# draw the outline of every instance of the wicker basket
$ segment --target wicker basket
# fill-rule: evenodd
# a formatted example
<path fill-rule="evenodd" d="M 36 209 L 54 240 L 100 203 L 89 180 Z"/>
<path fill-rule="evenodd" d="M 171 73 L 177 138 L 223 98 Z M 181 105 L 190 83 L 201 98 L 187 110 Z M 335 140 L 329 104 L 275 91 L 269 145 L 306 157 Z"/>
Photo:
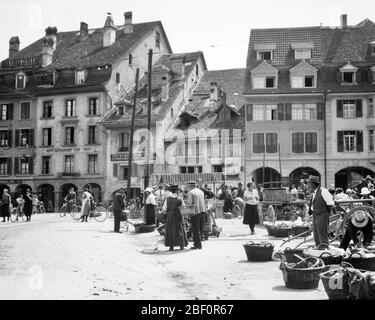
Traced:
<path fill-rule="evenodd" d="M 336 278 L 337 280 L 336 281 L 332 281 L 332 277 L 337 273 L 337 270 L 328 270 L 320 275 L 320 278 L 323 284 L 325 290 L 330 300 L 353 300 L 354 298 L 351 293 L 350 295 L 347 279 L 347 275 L 344 274 L 343 273 L 341 277 Z M 332 284 L 337 284 L 333 287 Z M 338 285 L 342 283 L 342 286 Z"/>
<path fill-rule="evenodd" d="M 296 265 L 293 262 L 292 264 L 282 263 L 280 265 L 280 269 L 282 270 L 283 276 L 284 281 L 287 288 L 294 289 L 315 289 L 318 287 L 321 273 L 327 270 L 327 268 L 322 260 L 318 258 L 320 266 L 315 268 L 292 268 Z M 314 258 L 306 258 L 309 259 L 316 259 Z"/>
<path fill-rule="evenodd" d="M 180 211 L 182 216 L 191 216 L 196 214 L 196 206 L 190 205 L 180 206 Z"/>
<path fill-rule="evenodd" d="M 273 237 L 284 238 L 288 237 L 293 234 L 292 227 L 279 227 L 277 226 L 273 228 Z"/>
<path fill-rule="evenodd" d="M 326 266 L 327 265 L 338 265 L 342 263 L 343 261 L 343 256 L 339 255 L 333 255 L 329 252 L 323 252 L 320 256 L 319 258 L 322 259 Z"/>
<path fill-rule="evenodd" d="M 363 257 L 360 253 L 355 252 L 348 255 L 350 256 L 346 258 L 345 257 L 343 261 L 352 265 L 354 268 L 359 269 L 370 271 L 375 271 L 375 255 L 372 256 L 368 258 L 367 257 Z"/>
<path fill-rule="evenodd" d="M 294 255 L 297 255 L 301 257 L 301 258 L 305 258 L 304 251 L 304 249 L 300 248 L 290 249 L 292 248 L 287 247 L 284 251 L 284 255 L 287 263 L 295 263 L 299 262 L 299 259 Z"/>
<path fill-rule="evenodd" d="M 264 225 L 267 231 L 269 236 L 273 236 L 273 229 L 276 227 L 272 225 L 268 225 L 266 224 Z"/>
<path fill-rule="evenodd" d="M 155 225 L 147 225 L 143 223 L 139 224 L 135 224 L 134 226 L 135 230 L 135 233 L 149 233 L 154 231 L 156 227 Z"/>
<path fill-rule="evenodd" d="M 301 237 L 305 237 L 311 235 L 311 231 L 309 227 L 307 226 L 294 226 L 292 227 L 293 235 Z"/>
<path fill-rule="evenodd" d="M 255 243 L 251 241 L 243 245 L 247 256 L 248 261 L 258 262 L 271 261 L 272 259 L 272 255 L 274 250 L 274 246 L 270 243 L 264 244 L 266 245 L 255 244 Z"/>

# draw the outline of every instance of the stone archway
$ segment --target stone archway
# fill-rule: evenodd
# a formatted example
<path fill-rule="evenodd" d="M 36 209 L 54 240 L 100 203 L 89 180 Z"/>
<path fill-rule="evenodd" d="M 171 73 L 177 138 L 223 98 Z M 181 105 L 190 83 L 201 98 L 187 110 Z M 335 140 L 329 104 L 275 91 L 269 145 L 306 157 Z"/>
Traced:
<path fill-rule="evenodd" d="M 26 194 L 26 190 L 29 189 L 32 191 L 32 190 L 31 186 L 30 186 L 26 184 L 22 184 L 18 185 L 15 189 L 15 194 L 17 197 L 22 194 L 23 195 L 25 196 Z"/>
<path fill-rule="evenodd" d="M 259 168 L 255 170 L 252 172 L 253 182 L 257 185 L 261 184 L 265 188 L 276 188 L 281 186 L 281 177 L 280 173 L 276 170 L 270 167 L 267 167 L 263 168 Z"/>
<path fill-rule="evenodd" d="M 354 188 L 368 175 L 374 176 L 375 174 L 372 170 L 365 167 L 357 166 L 355 167 L 348 167 L 343 169 L 339 171 L 335 174 L 335 188 L 340 187 L 344 189 L 350 188 Z"/>
<path fill-rule="evenodd" d="M 100 185 L 96 183 L 89 183 L 84 186 L 84 188 L 89 186 L 90 184 L 91 188 L 91 191 L 95 200 L 95 202 L 101 202 L 102 200 L 102 189 Z"/>
<path fill-rule="evenodd" d="M 37 189 L 37 191 L 40 195 L 40 200 L 42 201 L 47 212 L 54 212 L 55 202 L 54 192 L 55 190 L 53 186 L 49 184 L 41 184 Z"/>
<path fill-rule="evenodd" d="M 66 183 L 66 184 L 61 185 L 60 190 L 60 194 L 59 205 L 60 207 L 63 203 L 63 200 L 69 192 L 70 188 L 73 188 L 77 195 L 77 201 L 78 199 L 78 187 L 74 184 L 70 183 Z"/>
<path fill-rule="evenodd" d="M 319 178 L 321 178 L 321 174 L 315 169 L 310 167 L 300 167 L 295 169 L 290 173 L 289 178 L 289 182 L 290 186 L 294 184 L 297 187 L 301 179 L 306 180 L 310 175 L 319 176 Z"/>

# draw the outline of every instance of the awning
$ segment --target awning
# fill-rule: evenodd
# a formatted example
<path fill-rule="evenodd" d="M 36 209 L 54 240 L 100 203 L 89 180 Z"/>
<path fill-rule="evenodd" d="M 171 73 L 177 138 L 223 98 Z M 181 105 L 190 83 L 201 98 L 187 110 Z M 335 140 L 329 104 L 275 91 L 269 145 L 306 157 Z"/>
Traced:
<path fill-rule="evenodd" d="M 276 50 L 276 43 L 263 43 L 259 44 L 255 44 L 254 46 L 254 50 L 258 51 L 263 50 Z"/>
<path fill-rule="evenodd" d="M 291 43 L 291 47 L 294 51 L 294 49 L 313 49 L 314 47 L 314 46 L 313 42 L 293 42 Z"/>

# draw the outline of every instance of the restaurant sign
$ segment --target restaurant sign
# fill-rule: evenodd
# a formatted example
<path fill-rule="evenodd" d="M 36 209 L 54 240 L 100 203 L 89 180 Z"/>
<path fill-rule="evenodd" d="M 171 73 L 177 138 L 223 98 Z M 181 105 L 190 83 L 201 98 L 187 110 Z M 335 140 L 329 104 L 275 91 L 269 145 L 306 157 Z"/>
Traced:
<path fill-rule="evenodd" d="M 129 159 L 129 152 L 125 152 L 127 153 L 123 153 L 111 154 L 111 161 L 128 161 Z"/>

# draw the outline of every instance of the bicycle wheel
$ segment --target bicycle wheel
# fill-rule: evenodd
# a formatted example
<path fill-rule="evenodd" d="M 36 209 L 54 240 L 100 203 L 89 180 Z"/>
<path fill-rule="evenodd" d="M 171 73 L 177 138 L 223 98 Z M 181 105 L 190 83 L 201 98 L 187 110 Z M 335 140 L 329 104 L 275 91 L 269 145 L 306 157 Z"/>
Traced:
<path fill-rule="evenodd" d="M 72 217 L 75 221 L 79 221 L 81 218 L 81 214 L 80 210 L 77 209 L 80 209 L 76 206 L 74 206 L 71 211 L 70 213 Z"/>
<path fill-rule="evenodd" d="M 44 205 L 41 205 L 39 208 L 39 213 L 43 214 L 47 213 L 46 212 Z"/>
<path fill-rule="evenodd" d="M 12 213 L 11 211 L 11 216 L 10 218 L 12 222 L 14 222 L 18 220 L 19 213 L 18 208 L 13 208 Z"/>
<path fill-rule="evenodd" d="M 93 216 L 96 221 L 98 222 L 102 222 L 106 220 L 108 216 L 108 211 L 105 207 L 101 206 L 96 206 L 93 212 Z"/>

